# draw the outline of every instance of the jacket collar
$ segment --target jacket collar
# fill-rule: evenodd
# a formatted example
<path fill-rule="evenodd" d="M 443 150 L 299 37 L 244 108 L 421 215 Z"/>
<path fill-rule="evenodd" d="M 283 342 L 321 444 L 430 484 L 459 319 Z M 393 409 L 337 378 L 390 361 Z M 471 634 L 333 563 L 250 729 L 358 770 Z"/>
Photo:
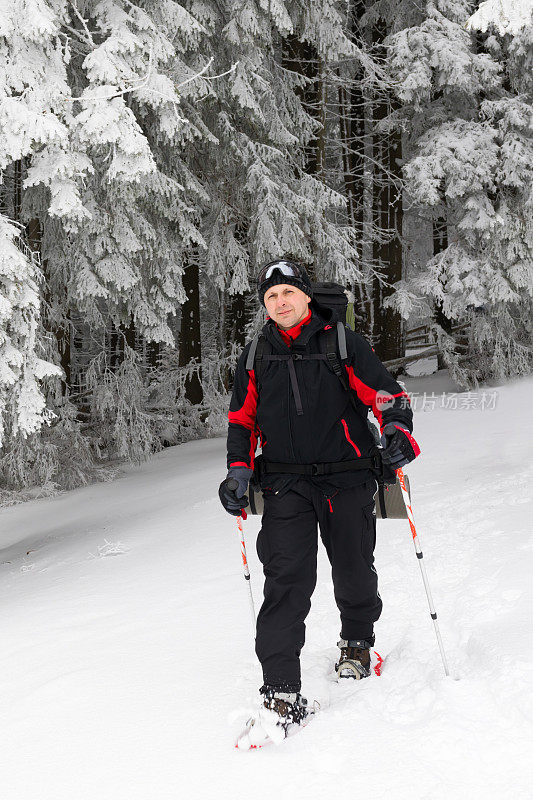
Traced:
<path fill-rule="evenodd" d="M 335 327 L 338 319 L 337 311 L 321 305 L 313 300 L 310 305 L 312 312 L 312 317 L 308 324 L 304 325 L 300 334 L 292 343 L 291 348 L 286 344 L 275 323 L 272 319 L 268 319 L 262 330 L 264 336 L 283 352 L 304 350 L 306 346 L 313 335 L 328 325 Z"/>
<path fill-rule="evenodd" d="M 308 325 L 312 317 L 312 310 L 308 308 L 307 316 L 297 324 L 286 330 L 282 329 L 278 324 L 277 327 L 281 336 L 286 343 L 290 345 L 301 335 L 304 326 Z"/>

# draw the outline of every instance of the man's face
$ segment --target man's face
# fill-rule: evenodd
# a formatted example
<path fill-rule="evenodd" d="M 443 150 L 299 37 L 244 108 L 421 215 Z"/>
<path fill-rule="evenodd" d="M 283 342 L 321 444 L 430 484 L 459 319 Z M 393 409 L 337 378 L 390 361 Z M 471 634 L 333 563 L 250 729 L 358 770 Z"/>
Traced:
<path fill-rule="evenodd" d="M 308 305 L 311 298 L 295 286 L 287 284 L 277 284 L 267 290 L 264 297 L 265 306 L 269 315 L 281 328 L 286 330 L 294 326 L 303 320 L 307 315 L 309 310 Z"/>

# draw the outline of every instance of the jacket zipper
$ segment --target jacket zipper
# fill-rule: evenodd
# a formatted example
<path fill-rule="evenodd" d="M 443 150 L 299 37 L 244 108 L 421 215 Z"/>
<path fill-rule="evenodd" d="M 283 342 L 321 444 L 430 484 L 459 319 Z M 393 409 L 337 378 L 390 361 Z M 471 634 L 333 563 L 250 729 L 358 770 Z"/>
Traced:
<path fill-rule="evenodd" d="M 291 385 L 289 372 L 287 363 L 287 387 L 288 391 L 287 396 L 288 404 L 287 408 L 289 436 L 290 447 L 294 463 L 298 463 L 295 452 L 292 434 L 292 430 L 290 412 Z M 293 352 L 292 347 L 285 342 L 277 330 L 275 328 L 274 333 L 282 345 L 292 356 Z"/>

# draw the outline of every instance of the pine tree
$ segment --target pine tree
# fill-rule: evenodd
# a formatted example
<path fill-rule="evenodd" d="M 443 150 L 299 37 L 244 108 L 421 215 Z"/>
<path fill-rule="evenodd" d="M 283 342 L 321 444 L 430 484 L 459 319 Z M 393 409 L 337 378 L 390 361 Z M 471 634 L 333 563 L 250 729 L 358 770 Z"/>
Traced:
<path fill-rule="evenodd" d="M 41 276 L 37 261 L 27 247 L 24 252 L 17 244 L 20 240 L 20 231 L 0 214 L 0 447 L 7 438 L 19 435 L 24 437 L 37 431 L 43 423 L 50 422 L 52 415 L 46 407 L 45 398 L 40 385 L 42 380 L 61 373 L 61 369 L 42 357 L 44 350 L 39 335 L 39 314 L 40 310 L 39 287 Z"/>
<path fill-rule="evenodd" d="M 526 371 L 531 359 L 532 33 L 525 0 L 498 17 L 493 0 L 483 4 L 471 23 L 485 32 L 473 34 L 465 27 L 471 8 L 467 0 L 431 0 L 423 8 L 404 0 L 270 0 L 138 0 L 76 0 L 5 0 L 0 26 L 0 353 L 3 357 L 0 390 L 3 443 L 0 470 L 9 487 L 37 484 L 66 488 L 101 475 L 101 465 L 119 458 L 140 459 L 162 446 L 218 431 L 224 420 L 231 370 L 247 337 L 263 319 L 254 288 L 259 263 L 277 256 L 291 256 L 307 264 L 314 278 L 346 283 L 358 296 L 361 326 L 385 357 L 402 348 L 399 310 L 406 317 L 416 304 L 435 317 L 448 362 L 465 381 Z M 401 280 L 405 258 L 402 223 L 407 204 L 427 219 L 431 257 L 410 280 Z M 471 317 L 470 361 L 454 349 L 453 324 Z"/>
<path fill-rule="evenodd" d="M 453 352 L 453 343 L 441 328 L 441 342 L 456 376 L 465 382 L 524 371 L 527 363 L 527 319 L 530 307 L 530 273 L 531 253 L 527 221 L 520 225 L 519 205 L 529 198 L 531 186 L 531 143 L 527 127 L 530 117 L 529 103 L 519 103 L 511 85 L 507 87 L 498 62 L 491 52 L 491 42 L 482 47 L 465 29 L 470 5 L 462 2 L 429 2 L 428 17 L 419 24 L 401 31 L 390 39 L 392 66 L 398 85 L 397 93 L 402 102 L 401 124 L 408 133 L 411 156 L 404 168 L 407 190 L 417 208 L 436 224 L 445 221 L 447 242 L 409 283 L 399 283 L 393 303 L 407 316 L 418 299 L 429 300 L 428 313 L 435 304 L 449 321 L 471 318 L 471 353 L 465 357 Z M 528 310 L 517 311 L 521 296 Z M 520 267 L 514 267 L 520 253 Z"/>
<path fill-rule="evenodd" d="M 184 299 L 181 252 L 192 242 L 203 243 L 181 178 L 198 190 L 176 153 L 184 138 L 201 134 L 180 110 L 183 87 L 192 85 L 198 74 L 186 65 L 183 56 L 196 42 L 202 27 L 179 3 L 147 4 L 148 12 L 130 2 L 26 3 L 22 25 L 20 4 L 12 0 L 0 24 L 0 39 L 4 68 L 0 104 L 0 166 L 4 176 L 3 199 L 10 216 L 26 226 L 26 237 L 42 259 L 44 280 L 39 285 L 44 328 L 55 334 L 59 359 L 64 365 L 64 392 L 69 392 L 73 372 L 82 381 L 80 414 L 90 413 L 90 427 L 97 452 L 101 410 L 95 368 L 105 386 L 110 371 L 122 371 L 131 391 L 135 381 L 142 390 L 144 379 L 139 366 L 129 369 L 137 354 L 126 346 L 130 335 L 175 345 L 169 318 Z M 140 423 L 121 426 L 116 406 L 107 407 L 117 414 L 107 453 L 144 453 L 141 391 L 122 392 L 132 400 L 130 419 Z M 103 339 L 101 333 L 110 326 L 119 333 L 119 361 L 112 364 L 104 350 L 92 353 L 91 403 L 85 404 L 87 380 L 76 363 L 75 341 Z M 7 470 L 31 480 L 21 467 L 25 449 L 12 439 L 3 460 Z M 51 387 L 48 399 L 61 420 L 74 422 L 68 400 Z M 53 461 L 53 448 L 45 451 L 32 441 L 31 461 Z M 17 432 L 16 419 L 9 428 Z"/>

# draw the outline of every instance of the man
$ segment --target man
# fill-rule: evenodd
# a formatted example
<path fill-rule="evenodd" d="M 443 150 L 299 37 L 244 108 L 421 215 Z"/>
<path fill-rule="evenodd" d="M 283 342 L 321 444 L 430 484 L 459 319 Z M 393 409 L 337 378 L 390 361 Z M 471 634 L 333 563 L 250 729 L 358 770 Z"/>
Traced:
<path fill-rule="evenodd" d="M 263 462 L 260 481 L 264 497 L 264 515 L 256 546 L 265 574 L 264 602 L 257 618 L 256 652 L 263 668 L 263 712 L 254 723 L 256 744 L 267 738 L 265 716 L 273 717 L 286 734 L 289 724 L 300 724 L 307 716 L 306 701 L 301 695 L 300 652 L 304 643 L 306 618 L 316 581 L 317 549 L 317 522 L 331 564 L 334 592 L 341 619 L 340 659 L 336 666 L 339 677 L 364 678 L 370 674 L 370 649 L 374 643 L 373 627 L 382 612 L 373 557 L 376 535 L 374 498 L 376 483 L 369 456 L 376 447 L 366 418 L 370 408 L 381 425 L 384 462 L 395 469 L 413 460 L 420 451 L 412 435 L 412 414 L 407 395 L 385 368 L 363 337 L 346 328 L 347 359 L 343 368 L 346 380 L 358 400 L 352 404 L 348 391 L 321 353 L 320 340 L 325 330 L 337 329 L 337 313 L 316 302 L 309 276 L 299 263 L 279 259 L 264 266 L 258 276 L 259 298 L 269 312 L 262 334 L 266 343 L 259 370 L 246 368 L 251 343 L 247 344 L 238 362 L 230 406 L 227 448 L 228 473 L 218 492 L 226 511 L 237 516 L 247 501 L 245 494 L 253 472 L 256 443 L 261 440 Z"/>

